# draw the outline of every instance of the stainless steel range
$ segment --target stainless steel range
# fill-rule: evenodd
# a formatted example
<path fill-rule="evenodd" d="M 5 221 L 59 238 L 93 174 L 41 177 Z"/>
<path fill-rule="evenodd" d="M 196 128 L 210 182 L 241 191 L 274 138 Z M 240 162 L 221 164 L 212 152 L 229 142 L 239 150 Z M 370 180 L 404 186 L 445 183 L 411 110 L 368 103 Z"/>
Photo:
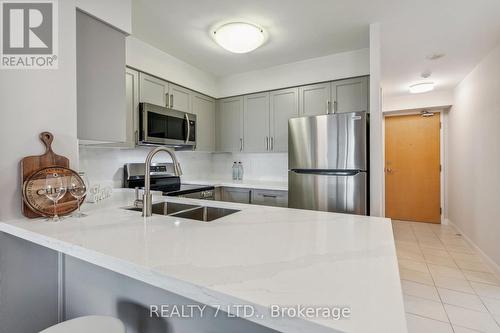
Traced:
<path fill-rule="evenodd" d="M 187 184 L 181 184 L 180 176 L 175 176 L 173 165 L 172 163 L 157 163 L 151 165 L 150 169 L 151 179 L 151 190 L 163 192 L 163 195 L 209 200 L 215 200 L 215 190 L 214 186 Z M 145 167 L 145 163 L 129 163 L 124 165 L 124 188 L 143 188 L 145 177 L 144 173 Z"/>

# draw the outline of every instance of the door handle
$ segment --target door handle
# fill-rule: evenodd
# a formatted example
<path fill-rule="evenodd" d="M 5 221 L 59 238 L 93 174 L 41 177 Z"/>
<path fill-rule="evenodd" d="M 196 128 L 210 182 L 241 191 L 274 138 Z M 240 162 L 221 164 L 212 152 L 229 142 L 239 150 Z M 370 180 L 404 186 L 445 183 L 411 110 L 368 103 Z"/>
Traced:
<path fill-rule="evenodd" d="M 166 101 L 165 105 L 168 109 L 169 105 L 169 101 L 170 101 L 169 97 L 169 93 L 166 93 Z"/>
<path fill-rule="evenodd" d="M 170 107 L 173 108 L 174 106 L 174 95 L 172 94 L 170 94 Z"/>
<path fill-rule="evenodd" d="M 189 117 L 187 113 L 185 115 L 187 127 L 187 133 L 185 143 L 187 144 L 189 140 L 190 136 L 190 126 Z"/>
<path fill-rule="evenodd" d="M 335 113 L 339 110 L 337 110 L 338 106 L 338 102 L 336 101 L 334 101 L 333 106 L 333 113 Z"/>
<path fill-rule="evenodd" d="M 392 173 L 393 171 L 393 169 L 391 168 L 386 168 L 386 172 L 388 173 Z"/>
<path fill-rule="evenodd" d="M 243 151 L 243 140 L 244 139 L 240 138 L 240 151 Z"/>
<path fill-rule="evenodd" d="M 328 99 L 326 102 L 326 114 L 329 114 L 330 112 L 330 102 Z"/>
<path fill-rule="evenodd" d="M 271 137 L 270 142 L 270 150 L 273 150 L 274 148 L 274 137 Z"/>
<path fill-rule="evenodd" d="M 266 150 L 269 150 L 269 137 L 266 136 L 266 140 L 265 138 L 266 144 Z"/>

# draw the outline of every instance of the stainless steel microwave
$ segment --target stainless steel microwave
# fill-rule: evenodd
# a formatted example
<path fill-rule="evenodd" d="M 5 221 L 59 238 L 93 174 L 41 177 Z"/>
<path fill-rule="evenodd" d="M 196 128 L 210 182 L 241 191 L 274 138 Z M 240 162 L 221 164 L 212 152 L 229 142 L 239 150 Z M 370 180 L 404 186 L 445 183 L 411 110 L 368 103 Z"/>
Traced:
<path fill-rule="evenodd" d="M 146 145 L 165 145 L 174 147 L 177 149 L 193 149 L 196 145 L 196 115 L 168 108 L 163 107 L 148 103 L 140 103 L 139 132 L 139 144 Z"/>

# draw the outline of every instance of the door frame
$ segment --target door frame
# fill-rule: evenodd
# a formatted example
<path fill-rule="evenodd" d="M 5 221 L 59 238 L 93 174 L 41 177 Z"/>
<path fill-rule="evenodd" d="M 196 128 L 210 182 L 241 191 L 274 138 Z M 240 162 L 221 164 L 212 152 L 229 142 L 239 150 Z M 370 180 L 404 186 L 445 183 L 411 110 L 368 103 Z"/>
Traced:
<path fill-rule="evenodd" d="M 398 116 L 421 114 L 421 111 L 426 110 L 430 112 L 437 113 L 439 114 L 441 126 L 440 127 L 440 163 L 441 167 L 440 180 L 440 201 L 441 211 L 440 224 L 447 224 L 447 190 L 446 185 L 448 168 L 447 165 L 447 141 L 448 121 L 447 112 L 450 110 L 451 106 L 446 106 L 442 107 L 434 107 L 413 109 L 383 112 L 382 131 L 382 141 L 383 139 L 382 147 L 384 168 L 383 169 L 383 182 L 382 186 L 383 192 L 382 204 L 383 216 L 386 217 L 385 210 L 386 193 L 385 186 L 386 179 L 385 166 L 385 117 Z"/>

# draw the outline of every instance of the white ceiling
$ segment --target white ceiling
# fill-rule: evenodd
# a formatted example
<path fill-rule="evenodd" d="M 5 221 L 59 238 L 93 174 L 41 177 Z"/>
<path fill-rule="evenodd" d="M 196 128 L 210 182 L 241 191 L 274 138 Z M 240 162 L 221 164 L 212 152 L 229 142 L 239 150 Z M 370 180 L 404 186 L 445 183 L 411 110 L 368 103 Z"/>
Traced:
<path fill-rule="evenodd" d="M 385 95 L 406 95 L 408 85 L 420 81 L 420 73 L 426 70 L 434 72 L 431 78 L 437 83 L 437 89 L 452 89 L 500 39 L 500 0 L 494 0 L 322 0 L 297 1 L 286 0 L 133 0 L 133 35 L 170 54 L 214 75 L 224 76 L 344 51 L 360 49 L 369 46 L 369 24 L 375 22 L 382 23 L 382 76 Z M 268 41 L 260 48 L 248 54 L 231 54 L 214 43 L 209 34 L 211 27 L 221 23 L 235 20 L 249 21 L 262 26 L 269 35 Z M 431 62 L 425 58 L 432 53 L 446 53 L 445 58 Z"/>

